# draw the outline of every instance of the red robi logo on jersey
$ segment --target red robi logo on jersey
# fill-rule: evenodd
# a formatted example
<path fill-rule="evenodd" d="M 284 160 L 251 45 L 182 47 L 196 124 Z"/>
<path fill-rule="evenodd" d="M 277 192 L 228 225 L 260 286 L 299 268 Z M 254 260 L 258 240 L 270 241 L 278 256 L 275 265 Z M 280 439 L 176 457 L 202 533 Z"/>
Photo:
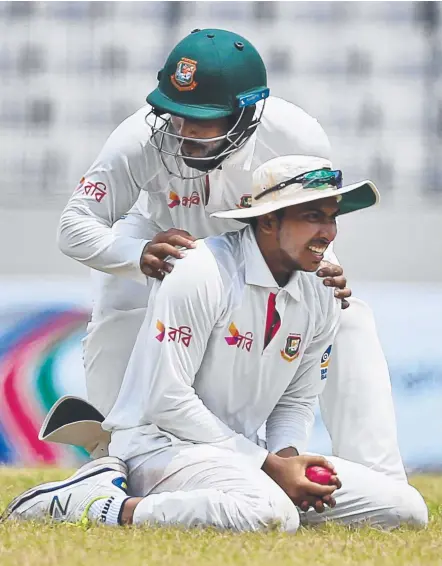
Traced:
<path fill-rule="evenodd" d="M 245 349 L 250 352 L 253 342 L 253 332 L 246 332 L 245 335 L 241 335 L 233 322 L 232 322 L 229 327 L 230 336 L 225 337 L 225 340 L 229 346 L 235 346 L 238 348 Z"/>
<path fill-rule="evenodd" d="M 170 191 L 169 195 L 169 199 L 168 208 L 174 208 L 180 205 L 187 208 L 191 208 L 192 205 L 200 205 L 201 201 L 200 197 L 197 191 L 193 191 L 189 197 L 185 196 L 181 197 L 174 191 Z"/>
<path fill-rule="evenodd" d="M 94 183 L 86 180 L 83 176 L 79 183 L 74 192 L 85 196 L 92 197 L 99 203 L 106 196 L 107 192 L 107 188 L 105 183 L 98 181 Z"/>
<path fill-rule="evenodd" d="M 180 326 L 177 328 L 172 327 L 168 327 L 161 321 L 157 319 L 156 328 L 160 333 L 156 335 L 156 339 L 160 342 L 163 342 L 167 333 L 168 342 L 172 341 L 178 343 L 183 343 L 184 347 L 188 347 L 191 341 L 192 335 L 192 331 L 190 327 L 186 326 Z"/>

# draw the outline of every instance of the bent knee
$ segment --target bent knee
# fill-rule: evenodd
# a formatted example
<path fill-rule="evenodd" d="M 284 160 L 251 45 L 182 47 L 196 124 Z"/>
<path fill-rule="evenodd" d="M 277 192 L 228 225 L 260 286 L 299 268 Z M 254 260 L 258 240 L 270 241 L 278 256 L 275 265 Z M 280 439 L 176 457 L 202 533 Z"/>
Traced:
<path fill-rule="evenodd" d="M 428 508 L 421 494 L 412 486 L 408 485 L 406 490 L 405 488 L 401 495 L 401 502 L 397 509 L 400 523 L 402 525 L 406 524 L 411 525 L 417 528 L 425 528 L 428 524 Z"/>
<path fill-rule="evenodd" d="M 278 500 L 269 500 L 261 503 L 261 510 L 260 514 L 265 525 L 269 528 L 276 528 L 282 531 L 290 533 L 296 533 L 300 524 L 300 518 L 299 513 L 296 507 L 288 497 L 284 493 L 284 497 L 278 498 Z"/>
<path fill-rule="evenodd" d="M 421 494 L 413 487 L 400 481 L 400 487 L 391 492 L 391 503 L 389 508 L 386 512 L 385 521 L 387 527 L 394 528 L 407 525 L 419 528 L 423 528 L 427 526 L 428 522 L 428 508 Z"/>

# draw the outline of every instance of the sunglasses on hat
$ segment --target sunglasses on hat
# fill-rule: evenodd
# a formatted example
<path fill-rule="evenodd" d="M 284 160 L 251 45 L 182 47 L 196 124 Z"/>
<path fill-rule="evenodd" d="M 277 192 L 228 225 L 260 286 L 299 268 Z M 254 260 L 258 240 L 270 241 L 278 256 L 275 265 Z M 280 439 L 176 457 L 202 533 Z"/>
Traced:
<path fill-rule="evenodd" d="M 286 181 L 284 181 L 272 187 L 264 189 L 263 191 L 254 197 L 255 202 L 265 195 L 275 191 L 283 189 L 293 184 L 301 184 L 303 189 L 314 189 L 318 190 L 330 188 L 330 186 L 340 189 L 343 185 L 343 178 L 341 170 L 319 169 L 298 175 Z"/>

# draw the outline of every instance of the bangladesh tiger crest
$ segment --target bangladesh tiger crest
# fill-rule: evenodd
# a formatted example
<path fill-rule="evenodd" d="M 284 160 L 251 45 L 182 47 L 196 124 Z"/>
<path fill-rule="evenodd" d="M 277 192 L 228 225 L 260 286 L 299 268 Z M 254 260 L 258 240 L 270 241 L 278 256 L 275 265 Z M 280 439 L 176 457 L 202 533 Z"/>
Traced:
<path fill-rule="evenodd" d="M 243 194 L 240 199 L 240 203 L 237 205 L 236 205 L 238 209 L 249 208 L 252 206 L 252 195 L 250 194 Z"/>
<path fill-rule="evenodd" d="M 290 362 L 294 361 L 299 355 L 301 342 L 301 335 L 297 334 L 289 334 L 287 337 L 285 346 L 284 350 L 280 351 L 282 358 Z"/>
<path fill-rule="evenodd" d="M 193 60 L 184 57 L 179 60 L 175 73 L 170 77 L 173 85 L 180 91 L 191 91 L 195 89 L 198 84 L 194 79 L 194 76 L 197 69 L 197 61 Z"/>

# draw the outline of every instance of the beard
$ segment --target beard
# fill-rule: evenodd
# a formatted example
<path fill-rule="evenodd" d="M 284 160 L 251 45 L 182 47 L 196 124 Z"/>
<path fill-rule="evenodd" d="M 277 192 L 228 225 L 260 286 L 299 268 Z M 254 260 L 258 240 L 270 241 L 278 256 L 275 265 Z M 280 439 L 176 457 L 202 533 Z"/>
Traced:
<path fill-rule="evenodd" d="M 211 170 L 217 167 L 223 160 L 223 158 L 218 157 L 226 147 L 224 140 L 218 140 L 220 141 L 206 143 L 187 141 L 183 142 L 181 149 L 181 155 L 186 166 L 192 169 L 195 169 L 202 172 Z M 189 154 L 186 153 L 189 149 Z"/>
<path fill-rule="evenodd" d="M 181 153 L 184 158 L 202 159 L 207 158 L 216 157 L 220 148 L 223 144 L 223 139 L 215 142 L 210 142 L 206 143 L 193 141 L 187 138 L 182 144 L 181 149 Z"/>

